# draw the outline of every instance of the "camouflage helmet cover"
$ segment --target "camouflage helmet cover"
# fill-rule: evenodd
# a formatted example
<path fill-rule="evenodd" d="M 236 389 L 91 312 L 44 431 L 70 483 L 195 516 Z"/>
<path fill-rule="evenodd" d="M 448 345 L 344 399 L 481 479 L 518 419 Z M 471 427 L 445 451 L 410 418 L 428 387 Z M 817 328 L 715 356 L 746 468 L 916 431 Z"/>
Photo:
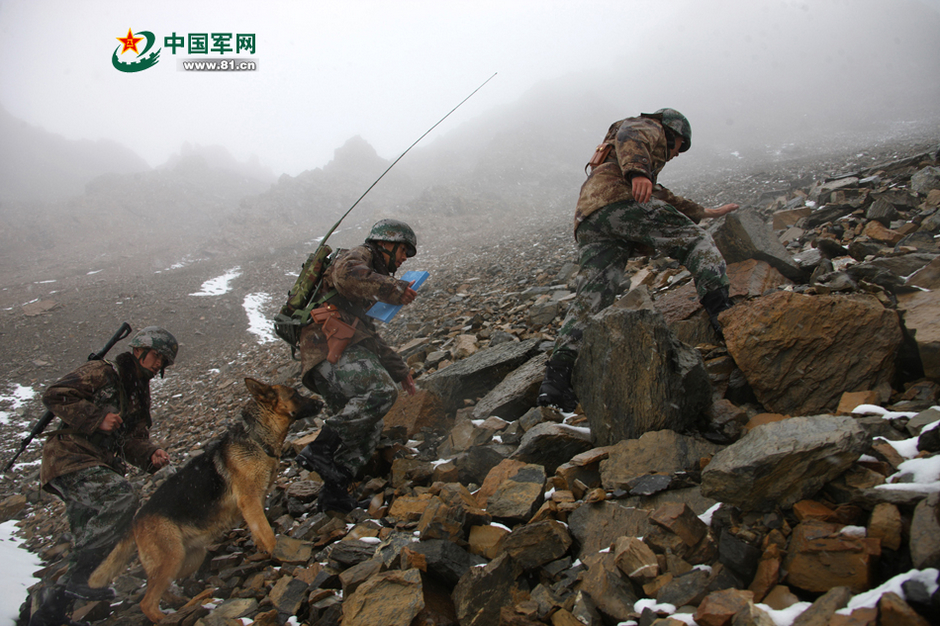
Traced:
<path fill-rule="evenodd" d="M 155 326 L 150 326 L 142 329 L 130 340 L 129 346 L 133 348 L 146 348 L 154 350 L 164 358 L 165 366 L 173 365 L 178 352 L 178 343 L 175 337 L 165 329 Z"/>
<path fill-rule="evenodd" d="M 417 241 L 416 236 L 412 228 L 402 221 L 390 219 L 384 219 L 375 223 L 365 241 L 385 241 L 405 244 L 407 257 L 414 257 L 417 251 L 416 249 Z"/>
<path fill-rule="evenodd" d="M 676 110 L 671 108 L 662 108 L 651 114 L 641 114 L 645 117 L 652 117 L 661 120 L 662 124 L 682 138 L 683 142 L 679 152 L 686 152 L 691 146 L 691 126 L 687 118 L 682 114 Z"/>

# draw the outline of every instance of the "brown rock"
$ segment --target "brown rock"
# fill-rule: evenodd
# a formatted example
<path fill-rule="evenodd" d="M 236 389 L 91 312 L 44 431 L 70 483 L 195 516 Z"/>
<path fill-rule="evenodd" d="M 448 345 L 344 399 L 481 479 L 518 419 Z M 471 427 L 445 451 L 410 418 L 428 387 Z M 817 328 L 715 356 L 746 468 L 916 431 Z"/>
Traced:
<path fill-rule="evenodd" d="M 445 432 L 453 425 L 446 415 L 441 398 L 429 390 L 419 389 L 414 396 L 400 392 L 396 401 L 383 419 L 385 430 L 400 426 L 404 428 L 408 437 L 412 437 L 426 427 L 437 432 Z"/>
<path fill-rule="evenodd" d="M 776 624 L 767 612 L 756 606 L 750 601 L 744 608 L 735 615 L 730 626 L 776 626 Z"/>
<path fill-rule="evenodd" d="M 389 509 L 388 515 L 393 518 L 400 521 L 411 521 L 415 522 L 420 519 L 431 500 L 433 496 L 427 492 L 416 496 L 402 496 L 394 499 Z"/>
<path fill-rule="evenodd" d="M 694 620 L 700 626 L 726 626 L 730 624 L 735 614 L 744 609 L 753 598 L 754 594 L 750 591 L 734 589 L 726 589 L 711 593 L 702 600 L 694 614 Z"/>
<path fill-rule="evenodd" d="M 881 394 L 874 390 L 866 390 L 855 392 L 846 392 L 842 394 L 836 412 L 837 414 L 850 415 L 855 408 L 863 404 L 874 405 L 879 405 L 881 401 Z"/>
<path fill-rule="evenodd" d="M 789 584 L 811 592 L 821 593 L 838 586 L 846 586 L 858 593 L 870 588 L 874 573 L 873 569 L 880 552 L 880 544 L 878 540 L 849 537 L 839 534 L 842 525 L 808 521 L 798 525 L 791 535 L 786 563 L 787 575 L 786 580 Z"/>
<path fill-rule="evenodd" d="M 463 575 L 453 591 L 453 599 L 460 626 L 492 626 L 498 623 L 501 607 L 514 605 L 519 588 L 516 579 L 523 572 L 512 561 L 508 555 L 503 554 L 484 566 L 471 568 Z"/>
<path fill-rule="evenodd" d="M 652 473 L 670 474 L 676 472 L 697 469 L 702 458 L 709 458 L 721 448 L 703 439 L 682 435 L 670 430 L 646 432 L 638 438 L 622 441 L 608 448 L 609 456 L 599 464 L 603 487 L 611 491 L 620 488 L 629 488 L 630 482 L 639 477 Z"/>
<path fill-rule="evenodd" d="M 901 233 L 885 227 L 875 219 L 868 222 L 863 230 L 862 234 L 872 239 L 892 246 L 897 244 L 904 237 Z"/>
<path fill-rule="evenodd" d="M 431 498 L 418 522 L 417 529 L 421 540 L 440 539 L 455 541 L 462 538 L 464 522 L 466 518 L 466 511 L 463 507 L 449 505 L 437 496 Z"/>
<path fill-rule="evenodd" d="M 902 542 L 902 521 L 900 512 L 896 505 L 888 503 L 879 503 L 873 508 L 868 526 L 868 537 L 880 539 L 882 547 L 892 550 L 898 550 Z"/>
<path fill-rule="evenodd" d="M 877 622 L 877 608 L 861 608 L 853 611 L 850 615 L 836 614 L 829 620 L 829 626 L 876 626 Z"/>
<path fill-rule="evenodd" d="M 497 551 L 506 553 L 525 570 L 532 570 L 560 558 L 566 554 L 573 541 L 565 525 L 553 520 L 547 520 L 515 527 L 510 534 L 504 536 L 497 547 Z"/>
<path fill-rule="evenodd" d="M 794 621 L 792 626 L 826 626 L 835 613 L 846 606 L 852 597 L 852 591 L 846 587 L 834 587 L 814 601 L 812 605 L 801 613 Z"/>
<path fill-rule="evenodd" d="M 708 534 L 708 526 L 702 522 L 686 504 L 670 503 L 660 507 L 650 514 L 650 521 L 673 533 L 679 537 L 685 545 L 690 547 L 695 546 Z"/>
<path fill-rule="evenodd" d="M 786 585 L 777 585 L 769 591 L 764 598 L 763 603 L 775 610 L 783 610 L 801 601 Z"/>
<path fill-rule="evenodd" d="M 879 623 L 886 626 L 929 626 L 929 622 L 923 617 L 913 610 L 911 606 L 902 598 L 894 592 L 889 592 L 882 595 L 878 603 Z"/>
<path fill-rule="evenodd" d="M 821 488 L 850 467 L 868 447 L 869 437 L 852 417 L 819 415 L 810 417 L 796 417 L 758 427 L 736 442 L 720 451 L 702 472 L 701 490 L 704 495 L 746 510 L 768 510 L 777 506 L 788 508 L 797 502 L 812 496 Z"/>
<path fill-rule="evenodd" d="M 835 512 L 830 508 L 814 500 L 801 500 L 793 505 L 792 509 L 794 514 L 799 521 L 812 520 L 827 522 L 838 522 Z"/>
<path fill-rule="evenodd" d="M 588 571 L 581 573 L 579 589 L 587 593 L 602 612 L 619 621 L 627 621 L 633 612 L 633 605 L 638 599 L 630 583 L 622 575 L 615 562 L 613 554 L 608 552 L 591 555 L 582 560 Z"/>
<path fill-rule="evenodd" d="M 527 464 L 499 485 L 494 493 L 487 498 L 486 511 L 495 518 L 509 519 L 523 521 L 528 520 L 543 502 L 546 476 L 543 468 L 539 465 Z"/>
<path fill-rule="evenodd" d="M 473 554 L 479 555 L 491 560 L 497 557 L 499 553 L 497 546 L 500 540 L 511 532 L 502 526 L 490 525 L 484 526 L 471 526 L 468 540 L 469 546 L 469 551 Z"/>
<path fill-rule="evenodd" d="M 353 594 L 343 601 L 343 626 L 373 626 L 380 624 L 391 626 L 409 626 L 414 618 L 424 607 L 421 573 L 416 569 L 402 570 L 392 570 L 374 575 L 359 586 Z"/>
<path fill-rule="evenodd" d="M 479 507 L 486 508 L 489 498 L 497 489 L 501 484 L 514 475 L 522 468 L 526 466 L 526 463 L 510 459 L 506 459 L 490 470 L 480 488 L 475 495 Z"/>
<path fill-rule="evenodd" d="M 760 603 L 764 598 L 779 582 L 782 559 L 780 550 L 776 544 L 770 544 L 763 554 L 757 568 L 755 575 L 748 588 L 754 595 L 753 600 Z"/>
<path fill-rule="evenodd" d="M 781 291 L 737 305 L 721 316 L 728 350 L 746 377 L 758 400 L 772 412 L 796 415 L 810 415 L 834 408 L 845 390 L 874 389 L 884 382 L 890 382 L 893 375 L 895 354 L 902 340 L 897 312 L 885 308 L 876 298 L 869 296 L 812 296 Z M 850 360 L 843 358 L 846 353 L 858 356 Z"/>
<path fill-rule="evenodd" d="M 635 537 L 620 537 L 616 541 L 613 549 L 616 565 L 631 581 L 640 585 L 645 585 L 658 578 L 660 570 L 657 557 L 643 541 Z"/>
<path fill-rule="evenodd" d="M 730 264 L 727 269 L 730 284 L 729 293 L 731 297 L 743 296 L 748 297 L 757 297 L 772 289 L 792 283 L 790 280 L 766 262 L 752 259 L 736 263 Z"/>

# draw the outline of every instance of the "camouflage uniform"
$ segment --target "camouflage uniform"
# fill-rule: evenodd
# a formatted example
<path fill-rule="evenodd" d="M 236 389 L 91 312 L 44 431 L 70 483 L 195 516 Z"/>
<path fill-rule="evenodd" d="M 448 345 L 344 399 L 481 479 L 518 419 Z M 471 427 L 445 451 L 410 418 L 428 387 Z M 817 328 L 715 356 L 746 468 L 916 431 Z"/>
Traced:
<path fill-rule="evenodd" d="M 660 119 L 653 114 L 614 122 L 603 141 L 613 147 L 605 161 L 596 167 L 582 186 L 576 210 L 574 226 L 579 249 L 581 272 L 576 299 L 572 304 L 557 337 L 552 359 L 564 363 L 573 363 L 581 347 L 583 329 L 589 316 L 612 304 L 619 291 L 625 265 L 635 249 L 659 249 L 674 257 L 687 268 L 692 275 L 700 298 L 729 284 L 725 263 L 711 236 L 697 224 L 705 215 L 705 209 L 696 203 L 673 194 L 655 182 L 666 162 L 668 153 L 667 136 Z M 643 175 L 654 183 L 653 198 L 647 203 L 637 203 L 632 197 L 632 179 L 634 175 Z"/>
<path fill-rule="evenodd" d="M 83 582 L 126 530 L 137 508 L 138 500 L 132 486 L 123 476 L 128 462 L 145 470 L 152 470 L 150 459 L 158 447 L 148 439 L 151 424 L 149 382 L 138 375 L 136 362 L 131 352 L 119 354 L 113 361 L 90 361 L 50 386 L 43 395 L 42 401 L 62 422 L 59 429 L 52 432 L 44 445 L 40 478 L 43 489 L 56 494 L 64 501 L 73 539 L 68 571 L 59 581 L 65 583 L 74 579 Z M 119 413 L 124 421 L 121 427 L 109 433 L 97 430 L 106 413 Z"/>
<path fill-rule="evenodd" d="M 397 384 L 409 377 L 409 369 L 402 359 L 378 334 L 373 320 L 365 313 L 377 301 L 398 305 L 410 283 L 392 277 L 384 259 L 374 244 L 367 242 L 353 249 L 339 252 L 325 273 L 320 293 L 337 292 L 327 301 L 341 309 L 343 322 L 356 325 L 355 335 L 335 365 L 326 360 L 329 347 L 319 324 L 311 323 L 303 329 L 300 341 L 303 383 L 307 388 L 319 392 L 327 402 L 334 414 L 325 422 L 339 437 L 341 442 L 334 459 L 354 475 L 371 459 L 382 430 L 382 419 L 397 398 Z"/>

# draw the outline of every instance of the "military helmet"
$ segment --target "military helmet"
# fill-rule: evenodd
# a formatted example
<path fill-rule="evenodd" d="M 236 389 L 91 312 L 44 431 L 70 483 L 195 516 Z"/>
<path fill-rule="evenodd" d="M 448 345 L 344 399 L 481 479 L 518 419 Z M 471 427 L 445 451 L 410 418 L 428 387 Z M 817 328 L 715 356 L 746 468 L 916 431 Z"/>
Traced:
<path fill-rule="evenodd" d="M 384 219 L 375 223 L 365 241 L 385 241 L 405 244 L 407 257 L 414 257 L 416 253 L 417 238 L 411 227 L 401 221 L 390 219 Z"/>
<path fill-rule="evenodd" d="M 663 108 L 650 115 L 660 117 L 664 126 L 668 128 L 683 139 L 679 152 L 685 152 L 691 147 L 691 127 L 687 118 L 682 114 L 676 110 L 671 108 Z"/>
<path fill-rule="evenodd" d="M 164 358 L 164 366 L 168 366 L 173 364 L 178 352 L 178 343 L 175 337 L 165 329 L 155 326 L 150 326 L 144 328 L 136 333 L 129 343 L 130 347 L 135 348 L 140 347 L 154 350 Z"/>

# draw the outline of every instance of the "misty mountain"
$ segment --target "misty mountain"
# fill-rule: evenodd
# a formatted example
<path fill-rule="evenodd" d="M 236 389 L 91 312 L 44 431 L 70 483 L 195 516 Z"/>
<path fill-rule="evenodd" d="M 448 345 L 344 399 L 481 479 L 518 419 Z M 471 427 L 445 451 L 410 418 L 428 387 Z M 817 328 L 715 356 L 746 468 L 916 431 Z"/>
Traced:
<path fill-rule="evenodd" d="M 106 173 L 129 174 L 148 171 L 150 167 L 145 161 L 131 150 L 115 142 L 106 140 L 71 140 L 15 118 L 0 105 L 0 202 L 56 201 L 80 194 L 89 180 Z"/>

